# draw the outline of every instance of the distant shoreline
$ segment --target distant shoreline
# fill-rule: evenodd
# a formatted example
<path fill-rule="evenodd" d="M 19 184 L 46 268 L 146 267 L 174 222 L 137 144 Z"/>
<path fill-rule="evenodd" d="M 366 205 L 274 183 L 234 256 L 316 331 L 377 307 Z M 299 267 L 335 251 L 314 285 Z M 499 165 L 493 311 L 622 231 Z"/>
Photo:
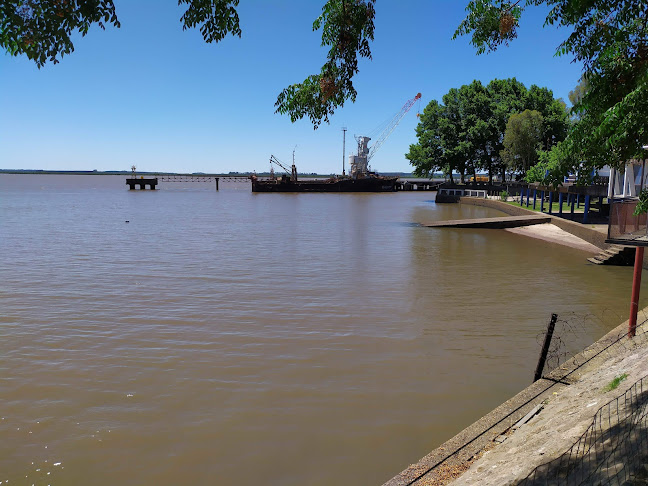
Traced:
<path fill-rule="evenodd" d="M 28 174 L 53 175 L 132 175 L 131 171 L 106 171 L 90 170 L 86 171 L 56 170 L 19 169 L 0 169 L 0 174 Z M 254 174 L 261 177 L 270 176 L 269 172 L 256 173 L 252 172 L 207 173 L 198 172 L 194 173 L 160 172 L 136 171 L 137 176 L 185 176 L 208 177 L 247 177 Z M 384 172 L 380 175 L 389 176 L 397 176 L 401 178 L 416 178 L 411 173 L 395 172 Z M 330 178 L 332 174 L 301 173 L 297 174 L 302 177 L 321 178 Z"/>

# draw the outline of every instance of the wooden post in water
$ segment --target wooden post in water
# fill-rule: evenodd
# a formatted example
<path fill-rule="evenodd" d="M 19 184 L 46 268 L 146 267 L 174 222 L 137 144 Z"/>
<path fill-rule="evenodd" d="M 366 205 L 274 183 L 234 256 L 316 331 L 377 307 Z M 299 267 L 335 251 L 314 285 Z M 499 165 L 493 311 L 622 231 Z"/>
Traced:
<path fill-rule="evenodd" d="M 629 322 L 628 337 L 633 338 L 636 332 L 636 327 L 638 308 L 638 302 L 640 290 L 642 269 L 644 252 L 644 247 L 636 247 L 632 292 L 630 312 Z"/>
<path fill-rule="evenodd" d="M 217 192 L 219 189 L 219 179 L 217 176 L 215 179 L 216 187 Z"/>
<path fill-rule="evenodd" d="M 534 377 L 534 382 L 538 381 L 541 378 L 552 337 L 557 319 L 557 314 L 552 314 L 550 322 L 548 326 L 543 345 L 537 365 Z"/>

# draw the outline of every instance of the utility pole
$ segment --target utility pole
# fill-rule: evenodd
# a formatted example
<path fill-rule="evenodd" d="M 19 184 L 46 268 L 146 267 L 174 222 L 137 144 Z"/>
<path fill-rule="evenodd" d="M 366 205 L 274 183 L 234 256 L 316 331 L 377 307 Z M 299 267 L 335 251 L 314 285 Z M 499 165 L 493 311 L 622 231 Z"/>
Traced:
<path fill-rule="evenodd" d="M 343 127 L 342 129 L 343 133 L 343 169 L 342 174 L 344 177 L 345 173 L 345 137 L 347 129 L 347 127 Z"/>

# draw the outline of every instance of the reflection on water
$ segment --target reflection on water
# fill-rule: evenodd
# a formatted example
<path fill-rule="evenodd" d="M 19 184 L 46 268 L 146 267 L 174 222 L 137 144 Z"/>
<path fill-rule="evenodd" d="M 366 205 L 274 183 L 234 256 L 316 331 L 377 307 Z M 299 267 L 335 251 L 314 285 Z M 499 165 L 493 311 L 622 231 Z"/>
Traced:
<path fill-rule="evenodd" d="M 53 484 L 279 484 L 284 485 L 379 484 L 530 383 L 539 346 L 536 340 L 552 312 L 596 315 L 588 331 L 591 341 L 626 319 L 632 269 L 590 266 L 583 252 L 497 230 L 436 229 L 413 226 L 412 222 L 498 215 L 493 209 L 430 203 L 430 194 L 251 194 L 247 185 L 222 183 L 219 193 L 210 184 L 164 185 L 156 192 L 127 191 L 122 176 L 0 176 L 2 234 L 0 345 L 0 480 Z"/>

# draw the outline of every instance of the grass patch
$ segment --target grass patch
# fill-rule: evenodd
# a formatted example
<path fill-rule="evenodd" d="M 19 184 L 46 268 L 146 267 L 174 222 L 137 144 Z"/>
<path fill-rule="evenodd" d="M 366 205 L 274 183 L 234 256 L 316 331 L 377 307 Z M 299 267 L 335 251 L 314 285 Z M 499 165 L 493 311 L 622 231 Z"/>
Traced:
<path fill-rule="evenodd" d="M 624 380 L 629 376 L 627 375 L 629 374 L 625 373 L 621 375 L 614 378 L 603 390 L 603 391 L 608 392 L 613 390 L 617 388 L 623 380 Z"/>
<path fill-rule="evenodd" d="M 514 206 L 519 207 L 533 211 L 540 212 L 540 201 L 536 201 L 536 209 L 533 209 L 533 202 L 531 198 L 529 207 L 526 206 L 526 199 L 525 197 L 524 205 L 520 206 L 519 201 L 508 201 L 506 203 Z M 566 203 L 563 203 L 563 214 L 571 214 L 571 206 Z M 557 215 L 559 212 L 559 203 L 555 201 L 552 205 L 552 213 Z M 574 214 L 583 214 L 584 210 L 584 204 L 581 204 L 581 208 L 574 207 Z M 544 204 L 544 213 L 548 214 L 549 210 L 549 205 L 546 201 Z"/>

